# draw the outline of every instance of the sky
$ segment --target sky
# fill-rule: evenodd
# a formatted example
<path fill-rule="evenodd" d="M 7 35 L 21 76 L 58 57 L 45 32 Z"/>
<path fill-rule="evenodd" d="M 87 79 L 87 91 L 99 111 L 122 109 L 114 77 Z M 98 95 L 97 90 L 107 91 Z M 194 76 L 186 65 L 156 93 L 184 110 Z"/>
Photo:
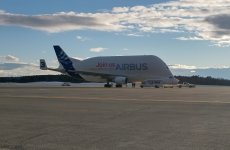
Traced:
<path fill-rule="evenodd" d="M 211 76 L 230 79 L 230 14 L 230 0 L 177 0 L 173 1 L 163 0 L 99 0 L 95 1 L 89 0 L 41 0 L 37 1 L 19 0 L 0 0 L 0 76 L 17 76 L 39 74 L 55 74 L 54 72 L 42 71 L 38 68 L 40 58 L 46 59 L 48 66 L 57 67 L 58 63 L 53 49 L 53 45 L 60 45 L 66 52 L 69 56 L 83 59 L 98 56 L 127 55 L 156 55 L 165 61 L 169 66 L 175 75 L 192 75 Z"/>

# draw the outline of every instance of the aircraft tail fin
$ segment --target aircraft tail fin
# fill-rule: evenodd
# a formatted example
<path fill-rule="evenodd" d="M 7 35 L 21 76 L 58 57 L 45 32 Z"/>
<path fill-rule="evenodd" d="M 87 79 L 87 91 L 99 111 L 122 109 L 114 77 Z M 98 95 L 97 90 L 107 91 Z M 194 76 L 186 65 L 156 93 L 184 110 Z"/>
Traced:
<path fill-rule="evenodd" d="M 74 68 L 71 60 L 68 56 L 62 49 L 59 45 L 55 45 L 53 46 L 57 57 L 59 62 L 63 67 L 66 71 L 72 71 L 76 70 Z"/>
<path fill-rule="evenodd" d="M 45 60 L 44 59 L 40 59 L 40 69 L 43 70 L 47 70 L 47 66 Z"/>

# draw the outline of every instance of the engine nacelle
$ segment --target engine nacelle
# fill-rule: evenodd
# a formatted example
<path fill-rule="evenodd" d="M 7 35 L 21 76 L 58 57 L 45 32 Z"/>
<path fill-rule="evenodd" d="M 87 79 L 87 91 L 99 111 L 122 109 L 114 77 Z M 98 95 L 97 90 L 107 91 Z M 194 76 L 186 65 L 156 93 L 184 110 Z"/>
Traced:
<path fill-rule="evenodd" d="M 128 79 L 125 77 L 116 77 L 114 80 L 115 83 L 120 85 L 123 84 L 127 84 Z"/>

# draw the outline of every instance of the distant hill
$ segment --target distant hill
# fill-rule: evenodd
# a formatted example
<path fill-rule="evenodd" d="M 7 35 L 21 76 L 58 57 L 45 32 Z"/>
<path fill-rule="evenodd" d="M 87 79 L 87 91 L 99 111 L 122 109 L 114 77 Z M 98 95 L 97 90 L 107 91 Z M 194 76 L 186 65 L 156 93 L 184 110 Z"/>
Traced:
<path fill-rule="evenodd" d="M 78 83 L 87 82 L 79 76 L 78 76 L 75 78 L 70 77 L 66 75 L 34 75 L 36 76 L 31 76 L 13 77 L 0 77 L 0 83 L 4 83 L 11 82 L 19 83 L 36 82 L 54 82 L 52 81 L 67 82 Z M 213 78 L 210 76 L 206 77 L 194 76 L 174 76 L 181 81 L 180 82 L 180 83 L 185 82 L 187 82 L 200 85 L 219 85 L 230 86 L 230 80 L 218 78 Z"/>

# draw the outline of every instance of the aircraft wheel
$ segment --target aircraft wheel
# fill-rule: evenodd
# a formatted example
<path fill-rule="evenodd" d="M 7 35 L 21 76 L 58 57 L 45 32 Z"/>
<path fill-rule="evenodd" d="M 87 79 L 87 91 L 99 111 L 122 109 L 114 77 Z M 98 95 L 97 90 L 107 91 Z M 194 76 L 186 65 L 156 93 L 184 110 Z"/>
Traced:
<path fill-rule="evenodd" d="M 157 85 L 155 85 L 155 88 L 159 88 L 159 86 Z"/>
<path fill-rule="evenodd" d="M 121 88 L 122 86 L 122 84 L 116 84 L 116 88 Z"/>
<path fill-rule="evenodd" d="M 113 87 L 112 86 L 112 84 L 105 84 L 104 87 L 109 88 Z"/>

